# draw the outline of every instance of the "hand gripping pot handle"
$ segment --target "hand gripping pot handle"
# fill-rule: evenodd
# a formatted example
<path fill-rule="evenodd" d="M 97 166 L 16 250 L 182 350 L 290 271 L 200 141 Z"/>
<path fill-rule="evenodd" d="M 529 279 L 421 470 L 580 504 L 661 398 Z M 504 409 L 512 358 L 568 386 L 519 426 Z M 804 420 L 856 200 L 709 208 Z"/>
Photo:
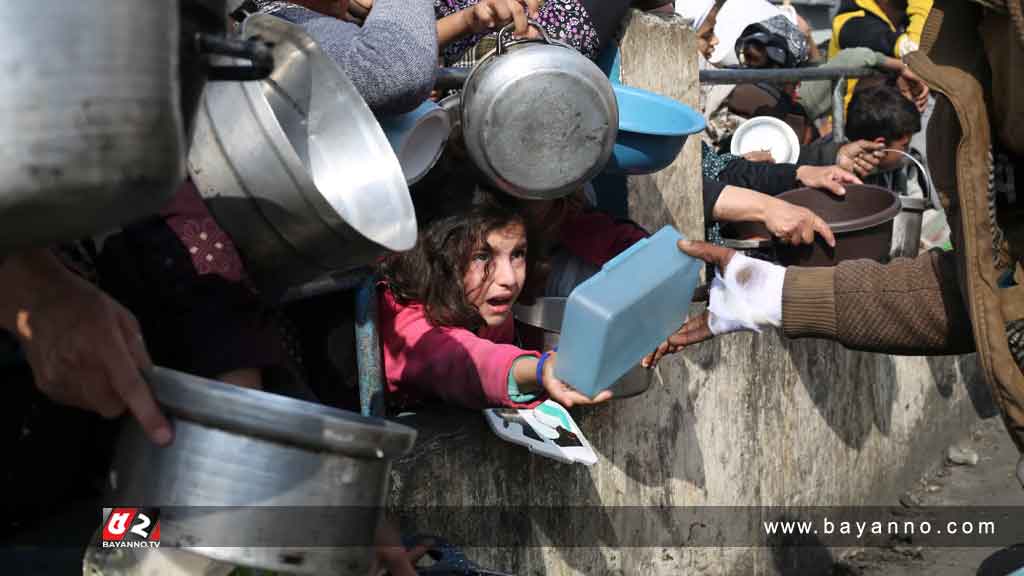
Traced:
<path fill-rule="evenodd" d="M 505 53 L 509 47 L 522 43 L 533 42 L 543 42 L 547 44 L 559 46 L 572 49 L 572 47 L 565 43 L 558 40 L 552 40 L 548 35 L 540 23 L 532 19 L 528 19 L 528 25 L 537 29 L 541 36 L 541 39 L 531 39 L 527 38 L 517 39 L 508 39 L 515 27 L 514 22 L 505 26 L 499 31 L 497 41 L 496 54 L 501 55 Z"/>

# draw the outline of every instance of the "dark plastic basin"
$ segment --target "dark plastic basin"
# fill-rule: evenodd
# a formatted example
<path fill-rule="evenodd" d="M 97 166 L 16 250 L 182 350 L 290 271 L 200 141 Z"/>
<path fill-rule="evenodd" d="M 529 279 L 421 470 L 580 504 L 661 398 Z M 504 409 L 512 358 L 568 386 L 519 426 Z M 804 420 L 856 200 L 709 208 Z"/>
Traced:
<path fill-rule="evenodd" d="M 889 189 L 868 185 L 846 185 L 846 196 L 840 197 L 823 190 L 812 188 L 800 188 L 782 193 L 777 197 L 793 204 L 805 207 L 813 211 L 829 224 L 836 238 L 836 248 L 830 248 L 820 236 L 816 236 L 814 243 L 810 245 L 792 246 L 775 241 L 775 252 L 778 260 L 782 265 L 817 266 L 832 266 L 844 260 L 866 258 L 882 262 L 888 258 L 892 241 L 893 223 L 901 208 L 899 197 Z M 734 227 L 741 237 L 768 236 L 767 230 L 762 225 L 742 224 Z"/>

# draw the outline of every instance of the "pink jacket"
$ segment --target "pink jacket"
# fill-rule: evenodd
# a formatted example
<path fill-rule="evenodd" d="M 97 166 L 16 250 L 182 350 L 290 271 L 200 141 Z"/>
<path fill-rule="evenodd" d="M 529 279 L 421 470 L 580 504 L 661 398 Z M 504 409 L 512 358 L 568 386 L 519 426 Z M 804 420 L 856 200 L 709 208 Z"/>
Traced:
<path fill-rule="evenodd" d="M 432 398 L 474 409 L 493 407 L 532 407 L 544 399 L 527 404 L 513 402 L 508 395 L 509 372 L 515 359 L 523 355 L 540 356 L 537 352 L 524 350 L 514 345 L 514 322 L 511 317 L 497 328 L 483 327 L 478 335 L 464 328 L 434 326 L 427 320 L 423 305 L 416 303 L 405 305 L 398 303 L 386 286 L 379 287 L 379 326 L 385 375 L 389 400 L 401 405 Z"/>
<path fill-rule="evenodd" d="M 493 407 L 533 407 L 545 398 L 526 404 L 514 402 L 508 395 L 509 372 L 515 359 L 525 355 L 539 357 L 539 352 L 525 350 L 515 346 L 515 323 L 511 317 L 497 328 L 484 327 L 476 334 L 464 328 L 432 326 L 427 319 L 423 305 L 416 303 L 405 305 L 398 303 L 390 291 L 383 285 L 379 287 L 379 327 L 388 400 L 402 406 L 432 398 L 474 409 Z M 648 234 L 643 229 L 631 223 L 618 221 L 601 212 L 586 212 L 569 217 L 562 227 L 560 240 L 568 250 L 587 261 L 600 266 Z"/>

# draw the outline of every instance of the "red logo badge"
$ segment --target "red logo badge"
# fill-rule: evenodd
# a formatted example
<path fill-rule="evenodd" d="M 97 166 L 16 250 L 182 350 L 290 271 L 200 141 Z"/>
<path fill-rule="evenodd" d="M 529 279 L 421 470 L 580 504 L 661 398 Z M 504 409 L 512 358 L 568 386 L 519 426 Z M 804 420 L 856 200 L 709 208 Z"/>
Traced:
<path fill-rule="evenodd" d="M 103 531 L 101 543 L 102 548 L 158 548 L 160 544 L 159 508 L 119 508 L 103 508 Z"/>

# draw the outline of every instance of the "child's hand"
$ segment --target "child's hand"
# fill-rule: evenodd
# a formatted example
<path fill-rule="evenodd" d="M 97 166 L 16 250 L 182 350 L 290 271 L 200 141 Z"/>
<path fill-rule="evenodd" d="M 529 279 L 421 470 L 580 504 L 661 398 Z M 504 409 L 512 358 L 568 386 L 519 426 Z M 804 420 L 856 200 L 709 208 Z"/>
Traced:
<path fill-rule="evenodd" d="M 885 156 L 882 150 L 884 143 L 865 140 L 857 140 L 843 145 L 838 149 L 836 164 L 840 167 L 861 177 L 865 177 L 874 171 Z"/>
<path fill-rule="evenodd" d="M 611 390 L 605 390 L 599 393 L 592 399 L 577 391 L 567 384 L 554 376 L 557 353 L 551 351 L 543 367 L 543 381 L 541 385 L 548 394 L 550 398 L 567 408 L 577 405 L 590 405 L 604 402 L 612 398 Z"/>
<path fill-rule="evenodd" d="M 537 31 L 529 26 L 527 20 L 528 16 L 532 18 L 537 17 L 540 5 L 540 0 L 481 0 L 480 2 L 464 10 L 463 13 L 467 28 L 474 34 L 492 31 L 511 22 L 515 22 L 515 33 L 520 36 L 535 37 L 539 35 Z"/>

